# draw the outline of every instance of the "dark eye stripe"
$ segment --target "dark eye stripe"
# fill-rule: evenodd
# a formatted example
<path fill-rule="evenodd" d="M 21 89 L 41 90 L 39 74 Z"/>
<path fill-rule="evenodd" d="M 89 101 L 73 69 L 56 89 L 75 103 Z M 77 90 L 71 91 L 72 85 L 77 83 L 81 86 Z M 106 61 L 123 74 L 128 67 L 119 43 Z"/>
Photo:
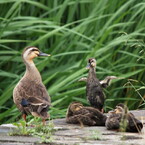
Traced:
<path fill-rule="evenodd" d="M 89 61 L 89 63 L 92 63 L 94 60 L 90 58 Z"/>
<path fill-rule="evenodd" d="M 95 61 L 93 59 L 89 59 L 89 63 L 91 63 Z"/>
<path fill-rule="evenodd" d="M 38 49 L 32 49 L 32 51 L 38 51 Z"/>

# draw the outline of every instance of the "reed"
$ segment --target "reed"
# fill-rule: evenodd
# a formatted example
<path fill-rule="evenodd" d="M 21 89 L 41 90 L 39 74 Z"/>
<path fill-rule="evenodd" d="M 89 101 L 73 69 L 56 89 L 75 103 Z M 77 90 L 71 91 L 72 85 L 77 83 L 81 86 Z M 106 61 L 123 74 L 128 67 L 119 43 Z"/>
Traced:
<path fill-rule="evenodd" d="M 105 0 L 41 0 L 0 0 L 0 72 L 0 123 L 6 122 L 5 123 L 17 120 L 19 115 L 17 110 L 12 100 L 12 92 L 14 87 L 23 75 L 25 70 L 25 67 L 21 58 L 21 53 L 24 47 L 33 45 L 36 46 L 45 52 L 51 54 L 52 56 L 48 58 L 36 60 L 36 64 L 41 73 L 44 82 L 52 99 L 52 104 L 53 106 L 50 111 L 51 117 L 54 118 L 64 117 L 66 112 L 67 107 L 71 101 L 79 101 L 84 104 L 88 104 L 86 100 L 85 89 L 85 83 L 81 83 L 77 81 L 80 78 L 87 75 L 87 71 L 85 68 L 88 58 L 93 57 L 97 59 L 97 75 L 100 80 L 108 75 L 112 75 L 126 78 L 113 81 L 112 85 L 105 90 L 106 96 L 105 109 L 106 111 L 114 107 L 119 102 L 125 102 L 130 109 L 145 108 L 145 103 L 144 99 L 145 95 L 145 79 L 144 75 L 145 67 L 145 45 L 144 41 L 145 31 L 145 2 L 141 0 L 123 0 L 119 1 L 113 0 L 109 1 Z"/>

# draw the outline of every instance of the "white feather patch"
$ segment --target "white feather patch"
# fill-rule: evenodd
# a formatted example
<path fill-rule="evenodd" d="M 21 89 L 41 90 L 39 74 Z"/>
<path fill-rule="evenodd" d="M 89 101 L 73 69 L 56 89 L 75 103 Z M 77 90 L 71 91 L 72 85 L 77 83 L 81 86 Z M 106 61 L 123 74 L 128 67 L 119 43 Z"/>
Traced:
<path fill-rule="evenodd" d="M 34 47 L 31 47 L 25 51 L 23 55 L 24 59 L 26 59 L 30 51 L 34 49 Z"/>

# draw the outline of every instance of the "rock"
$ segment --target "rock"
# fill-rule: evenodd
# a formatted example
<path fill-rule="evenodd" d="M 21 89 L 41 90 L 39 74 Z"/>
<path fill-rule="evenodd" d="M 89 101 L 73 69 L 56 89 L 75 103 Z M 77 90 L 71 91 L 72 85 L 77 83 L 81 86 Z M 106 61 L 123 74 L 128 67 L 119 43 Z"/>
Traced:
<path fill-rule="evenodd" d="M 145 135 L 144 131 L 145 125 L 145 110 L 138 110 L 134 111 L 131 111 L 134 115 L 144 123 L 144 127 L 142 131 L 142 133 L 125 133 L 112 131 L 108 130 L 104 127 L 100 126 L 96 126 L 90 127 L 86 126 L 82 127 L 79 125 L 67 124 L 64 119 L 57 119 L 53 120 L 53 121 L 55 125 L 56 132 L 52 135 L 53 140 L 51 144 L 54 145 L 77 145 L 75 144 L 84 145 L 123 145 L 121 144 L 130 145 L 141 145 L 145 144 Z M 0 145 L 40 145 L 40 139 L 35 137 L 29 136 L 9 136 L 8 133 L 16 127 L 11 124 L 4 124 L 0 126 Z"/>

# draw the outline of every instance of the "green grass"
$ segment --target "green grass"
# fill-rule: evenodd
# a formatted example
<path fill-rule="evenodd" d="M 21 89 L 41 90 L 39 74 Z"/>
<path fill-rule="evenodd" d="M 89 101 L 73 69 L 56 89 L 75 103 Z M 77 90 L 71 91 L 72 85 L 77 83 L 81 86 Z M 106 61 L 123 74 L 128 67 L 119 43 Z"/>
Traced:
<path fill-rule="evenodd" d="M 28 122 L 27 123 L 28 126 L 26 126 L 26 122 L 23 120 L 18 121 L 20 122 L 14 123 L 13 124 L 15 127 L 16 125 L 16 128 L 12 130 L 9 134 L 11 136 L 34 136 L 40 138 L 41 141 L 39 142 L 44 143 L 49 143 L 53 141 L 53 137 L 52 136 L 56 130 L 54 129 L 54 125 L 52 121 L 49 121 L 47 125 L 44 126 L 43 124 L 39 122 L 39 120 L 35 118 L 36 119 L 33 119 Z M 36 125 L 33 127 L 29 126 L 31 125 Z"/>
<path fill-rule="evenodd" d="M 20 114 L 16 108 L 12 100 L 12 92 L 14 87 L 23 75 L 25 70 L 25 67 L 21 58 L 21 53 L 26 46 L 36 46 L 43 51 L 52 55 L 51 57 L 43 59 L 36 59 L 35 62 L 41 73 L 44 82 L 52 99 L 52 103 L 53 107 L 50 111 L 51 117 L 54 118 L 65 117 L 66 109 L 70 102 L 75 101 L 80 101 L 88 105 L 85 94 L 85 84 L 76 81 L 88 73 L 85 69 L 88 58 L 93 57 L 97 59 L 97 75 L 100 80 L 109 75 L 123 77 L 126 79 L 115 80 L 110 87 L 105 90 L 106 96 L 105 109 L 106 111 L 112 108 L 119 102 L 126 102 L 130 109 L 145 108 L 144 94 L 145 80 L 144 74 L 145 68 L 145 45 L 144 41 L 145 31 L 145 1 L 139 0 L 123 0 L 119 1 L 113 0 L 109 1 L 105 0 L 53 0 L 46 1 L 42 0 L 0 0 L 0 82 L 0 123 L 6 122 L 4 123 L 15 121 L 19 119 Z M 131 81 L 127 79 L 137 80 L 135 81 Z"/>

